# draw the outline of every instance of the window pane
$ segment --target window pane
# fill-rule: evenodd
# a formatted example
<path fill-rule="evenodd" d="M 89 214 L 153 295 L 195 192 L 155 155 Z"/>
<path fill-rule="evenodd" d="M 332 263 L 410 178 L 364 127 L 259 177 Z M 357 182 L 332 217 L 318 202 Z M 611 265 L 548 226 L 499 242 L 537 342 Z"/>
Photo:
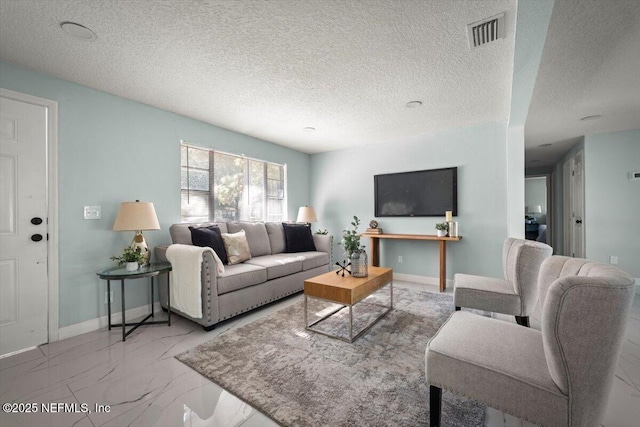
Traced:
<path fill-rule="evenodd" d="M 280 181 L 268 180 L 267 196 L 271 197 L 284 198 L 284 182 Z"/>
<path fill-rule="evenodd" d="M 181 189 L 187 189 L 188 187 L 188 179 L 187 168 L 185 167 L 181 167 Z"/>
<path fill-rule="evenodd" d="M 264 186 L 264 163 L 258 161 L 252 160 L 249 162 L 250 172 L 250 185 L 259 187 L 262 189 Z"/>
<path fill-rule="evenodd" d="M 181 191 L 181 213 L 182 221 L 187 222 L 205 222 L 209 221 L 209 197 L 208 192 L 189 191 L 188 196 L 186 190 Z"/>
<path fill-rule="evenodd" d="M 181 170 L 181 189 L 186 190 L 186 189 L 204 191 L 209 191 L 209 172 L 197 169 L 182 167 Z M 188 176 L 188 182 L 186 181 Z"/>
<path fill-rule="evenodd" d="M 209 150 L 191 147 L 185 145 L 181 145 L 181 166 L 188 166 L 191 168 L 205 169 L 209 169 Z M 187 151 L 189 156 L 188 163 L 187 162 Z"/>
<path fill-rule="evenodd" d="M 268 200 L 267 217 L 266 221 L 271 222 L 280 222 L 284 219 L 283 216 L 284 209 L 283 208 L 283 199 L 277 199 L 269 198 Z"/>
<path fill-rule="evenodd" d="M 181 166 L 186 166 L 187 164 L 187 146 L 183 145 L 182 144 L 180 148 L 181 154 Z"/>
<path fill-rule="evenodd" d="M 189 147 L 189 168 L 209 169 L 209 150 L 200 149 Z"/>
<path fill-rule="evenodd" d="M 244 207 L 243 198 L 243 193 L 245 185 L 245 159 L 240 157 L 223 154 L 215 152 L 214 155 L 214 199 L 215 219 L 220 221 L 237 220 L 241 219 L 241 213 Z"/>
<path fill-rule="evenodd" d="M 264 214 L 263 210 L 264 206 L 264 162 L 249 160 L 249 190 L 248 194 L 249 204 L 249 216 L 248 220 L 255 221 L 259 221 L 264 220 Z"/>
<path fill-rule="evenodd" d="M 268 163 L 267 164 L 267 177 L 270 179 L 282 180 L 283 179 L 282 166 L 274 164 Z"/>

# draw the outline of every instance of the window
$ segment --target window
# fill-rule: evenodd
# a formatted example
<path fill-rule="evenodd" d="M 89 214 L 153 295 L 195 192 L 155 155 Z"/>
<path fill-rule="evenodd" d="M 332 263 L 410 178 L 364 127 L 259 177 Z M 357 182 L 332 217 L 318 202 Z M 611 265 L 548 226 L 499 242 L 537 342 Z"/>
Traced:
<path fill-rule="evenodd" d="M 201 222 L 238 220 L 280 222 L 285 221 L 286 203 L 285 193 L 286 181 L 286 166 L 282 165 L 183 144 L 181 148 L 181 222 Z"/>

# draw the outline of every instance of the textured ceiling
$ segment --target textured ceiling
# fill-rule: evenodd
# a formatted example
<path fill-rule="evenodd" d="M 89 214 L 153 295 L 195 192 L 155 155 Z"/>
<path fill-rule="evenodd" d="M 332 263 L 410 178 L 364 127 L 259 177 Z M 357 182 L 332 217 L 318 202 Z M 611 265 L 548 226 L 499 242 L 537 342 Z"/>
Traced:
<path fill-rule="evenodd" d="M 525 146 L 527 166 L 540 166 L 552 164 L 584 135 L 640 128 L 640 0 L 556 0 L 550 24 L 525 128 Z M 603 115 L 602 119 L 593 121 L 581 121 L 580 118 L 591 115 Z M 538 145 L 550 143 L 551 147 L 542 148 Z"/>
<path fill-rule="evenodd" d="M 446 129 L 508 119 L 512 79 L 515 0 L 477 1 L 452 0 L 444 1 L 405 0 L 329 1 L 286 0 L 278 1 L 142 1 L 0 0 L 0 59 L 12 63 L 309 153 L 382 142 Z M 506 11 L 507 38 L 469 52 L 467 43 L 466 24 Z M 61 21 L 74 21 L 91 28 L 98 36 L 93 43 L 70 38 L 58 27 Z M 406 102 L 421 99 L 423 107 L 408 109 Z M 303 132 L 306 126 L 317 128 L 316 132 Z"/>

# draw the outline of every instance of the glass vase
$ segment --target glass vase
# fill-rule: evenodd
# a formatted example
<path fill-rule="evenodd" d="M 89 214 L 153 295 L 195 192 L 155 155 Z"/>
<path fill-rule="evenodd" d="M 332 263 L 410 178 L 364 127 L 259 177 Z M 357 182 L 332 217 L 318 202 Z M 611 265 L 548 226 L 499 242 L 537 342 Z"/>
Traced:
<path fill-rule="evenodd" d="M 352 253 L 350 257 L 351 265 L 351 273 L 352 277 L 367 277 L 368 273 L 368 260 L 367 255 L 364 249 L 360 249 Z"/>

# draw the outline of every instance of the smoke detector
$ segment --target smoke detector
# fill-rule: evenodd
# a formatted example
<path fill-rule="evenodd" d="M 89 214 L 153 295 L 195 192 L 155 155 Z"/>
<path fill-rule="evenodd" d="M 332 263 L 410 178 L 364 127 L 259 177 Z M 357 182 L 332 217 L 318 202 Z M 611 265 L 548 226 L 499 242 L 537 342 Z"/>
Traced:
<path fill-rule="evenodd" d="M 470 50 L 490 43 L 506 37 L 505 16 L 505 12 L 467 25 L 467 30 L 469 46 Z"/>

